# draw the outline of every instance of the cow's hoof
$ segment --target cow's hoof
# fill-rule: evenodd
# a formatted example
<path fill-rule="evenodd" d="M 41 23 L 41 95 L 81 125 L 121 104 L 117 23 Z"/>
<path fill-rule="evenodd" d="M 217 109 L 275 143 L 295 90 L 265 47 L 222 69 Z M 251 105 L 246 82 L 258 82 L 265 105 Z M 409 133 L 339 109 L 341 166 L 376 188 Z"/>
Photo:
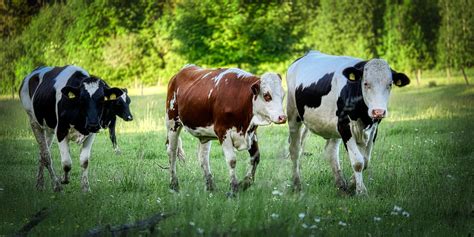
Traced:
<path fill-rule="evenodd" d="M 338 190 L 342 191 L 347 192 L 348 188 L 348 186 L 347 182 L 343 179 L 340 179 L 336 181 L 336 186 Z"/>
<path fill-rule="evenodd" d="M 53 184 L 53 191 L 56 192 L 61 192 L 63 189 L 60 183 L 55 183 L 57 184 Z"/>
<path fill-rule="evenodd" d="M 293 178 L 293 188 L 292 186 L 293 192 L 300 192 L 302 190 L 300 178 L 298 176 L 297 178 Z"/>
<path fill-rule="evenodd" d="M 44 182 L 44 180 L 37 180 L 36 187 L 37 190 L 39 191 L 43 191 L 45 187 Z"/>
<path fill-rule="evenodd" d="M 169 188 L 170 186 L 170 189 L 176 192 L 179 192 L 179 183 L 177 179 L 173 179 L 170 183 Z"/>
<path fill-rule="evenodd" d="M 230 191 L 226 193 L 226 197 L 230 199 L 231 198 L 236 198 L 237 194 L 236 196 L 236 192 L 235 192 Z"/>
<path fill-rule="evenodd" d="M 121 150 L 117 147 L 117 148 L 114 149 L 114 151 L 115 155 L 119 155 L 118 156 L 122 154 Z"/>
<path fill-rule="evenodd" d="M 239 184 L 240 189 L 243 191 L 247 190 L 253 183 L 253 179 L 249 177 L 245 177 L 244 180 L 242 180 Z"/>
<path fill-rule="evenodd" d="M 206 176 L 206 190 L 210 192 L 215 191 L 216 188 L 213 180 L 212 176 L 208 176 L 207 178 Z"/>

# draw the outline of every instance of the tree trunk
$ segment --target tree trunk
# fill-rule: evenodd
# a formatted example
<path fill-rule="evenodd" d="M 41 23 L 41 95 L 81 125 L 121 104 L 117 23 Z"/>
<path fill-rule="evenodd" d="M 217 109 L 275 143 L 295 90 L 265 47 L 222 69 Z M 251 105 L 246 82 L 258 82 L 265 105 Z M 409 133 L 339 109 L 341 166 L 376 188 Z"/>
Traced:
<path fill-rule="evenodd" d="M 461 70 L 463 74 L 465 82 L 466 82 L 466 85 L 469 85 L 468 78 L 465 72 L 464 67 L 461 67 Z"/>
<path fill-rule="evenodd" d="M 417 83 L 418 87 L 420 85 L 421 77 L 422 70 L 421 69 L 417 69 L 417 76 L 416 74 Z"/>
<path fill-rule="evenodd" d="M 451 81 L 451 76 L 450 67 L 447 67 L 446 69 L 447 77 L 448 81 Z"/>

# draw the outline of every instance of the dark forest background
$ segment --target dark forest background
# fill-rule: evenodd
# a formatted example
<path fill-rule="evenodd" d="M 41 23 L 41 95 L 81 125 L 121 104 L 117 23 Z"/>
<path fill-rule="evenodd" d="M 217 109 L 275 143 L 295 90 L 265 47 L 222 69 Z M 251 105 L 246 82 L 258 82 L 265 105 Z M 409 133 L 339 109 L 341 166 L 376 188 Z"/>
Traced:
<path fill-rule="evenodd" d="M 165 1 L 143 0 L 128 1 L 110 0 L 0 0 L 0 94 L 16 93 L 23 77 L 39 65 L 57 65 L 76 64 L 115 85 L 128 86 L 145 86 L 164 85 L 184 64 L 192 63 L 208 67 L 236 66 L 258 74 L 268 70 L 284 73 L 290 63 L 310 49 L 316 49 L 326 53 L 348 55 L 367 59 L 374 57 L 385 58 L 394 69 L 405 72 L 419 80 L 426 70 L 436 70 L 448 78 L 453 74 L 462 75 L 468 84 L 469 80 L 466 72 L 474 64 L 474 0 L 381 0 L 335 1 L 331 0 L 307 1 L 259 1 L 173 0 Z"/>

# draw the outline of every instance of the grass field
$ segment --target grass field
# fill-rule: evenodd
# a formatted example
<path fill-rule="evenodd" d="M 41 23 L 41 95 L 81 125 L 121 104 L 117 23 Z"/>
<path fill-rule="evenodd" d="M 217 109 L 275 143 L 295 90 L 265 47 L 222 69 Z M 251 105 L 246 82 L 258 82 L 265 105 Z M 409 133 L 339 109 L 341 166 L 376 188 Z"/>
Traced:
<path fill-rule="evenodd" d="M 21 108 L 18 100 L 0 99 L 0 168 L 0 235 L 14 234 L 43 206 L 50 210 L 50 215 L 30 232 L 35 236 L 64 236 L 81 235 L 92 227 L 130 223 L 162 212 L 174 214 L 158 224 L 157 234 L 162 235 L 189 236 L 193 235 L 240 236 L 472 236 L 474 232 L 474 197 L 473 193 L 474 167 L 474 87 L 455 83 L 439 83 L 435 88 L 424 85 L 393 90 L 390 107 L 390 117 L 382 122 L 369 168 L 363 175 L 369 193 L 368 197 L 354 197 L 340 196 L 335 188 L 329 165 L 321 156 L 324 140 L 313 135 L 309 137 L 305 147 L 309 154 L 302 157 L 303 192 L 296 194 L 290 191 L 291 163 L 286 157 L 287 147 L 287 125 L 259 127 L 259 141 L 262 155 L 254 186 L 230 200 L 225 196 L 229 188 L 227 168 L 219 145 L 214 141 L 211 153 L 211 165 L 218 190 L 212 193 L 205 192 L 203 175 L 197 159 L 197 140 L 185 132 L 182 137 L 187 160 L 178 164 L 181 192 L 173 193 L 168 190 L 169 171 L 159 168 L 168 164 L 165 148 L 164 109 L 165 92 L 162 88 L 143 96 L 132 96 L 132 110 L 136 120 L 128 123 L 120 121 L 117 128 L 122 155 L 114 155 L 107 132 L 103 131 L 98 135 L 93 149 L 89 175 L 92 192 L 82 193 L 80 187 L 79 147 L 72 144 L 73 166 L 70 183 L 62 193 L 53 193 L 46 174 L 47 190 L 40 192 L 35 189 L 38 149 L 29 126 L 26 114 Z M 239 152 L 237 162 L 238 177 L 243 178 L 249 160 L 247 152 Z M 53 145 L 53 160 L 57 173 L 62 173 L 57 145 Z M 341 149 L 345 178 L 351 175 L 349 164 L 345 151 Z M 132 234 L 148 235 L 147 231 Z"/>

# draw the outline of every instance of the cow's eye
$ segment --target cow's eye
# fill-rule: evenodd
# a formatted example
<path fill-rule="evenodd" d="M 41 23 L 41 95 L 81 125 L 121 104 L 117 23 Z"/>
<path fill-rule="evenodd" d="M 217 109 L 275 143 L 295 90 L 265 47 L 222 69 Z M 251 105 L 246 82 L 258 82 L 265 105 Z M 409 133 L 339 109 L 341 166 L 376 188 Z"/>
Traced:
<path fill-rule="evenodd" d="M 266 102 L 268 102 L 272 100 L 272 97 L 271 96 L 268 92 L 264 94 L 263 97 Z"/>
<path fill-rule="evenodd" d="M 394 83 L 390 83 L 387 87 L 389 89 L 391 89 L 393 84 Z"/>
<path fill-rule="evenodd" d="M 368 89 L 370 88 L 370 84 L 366 82 L 364 82 L 364 87 Z"/>

